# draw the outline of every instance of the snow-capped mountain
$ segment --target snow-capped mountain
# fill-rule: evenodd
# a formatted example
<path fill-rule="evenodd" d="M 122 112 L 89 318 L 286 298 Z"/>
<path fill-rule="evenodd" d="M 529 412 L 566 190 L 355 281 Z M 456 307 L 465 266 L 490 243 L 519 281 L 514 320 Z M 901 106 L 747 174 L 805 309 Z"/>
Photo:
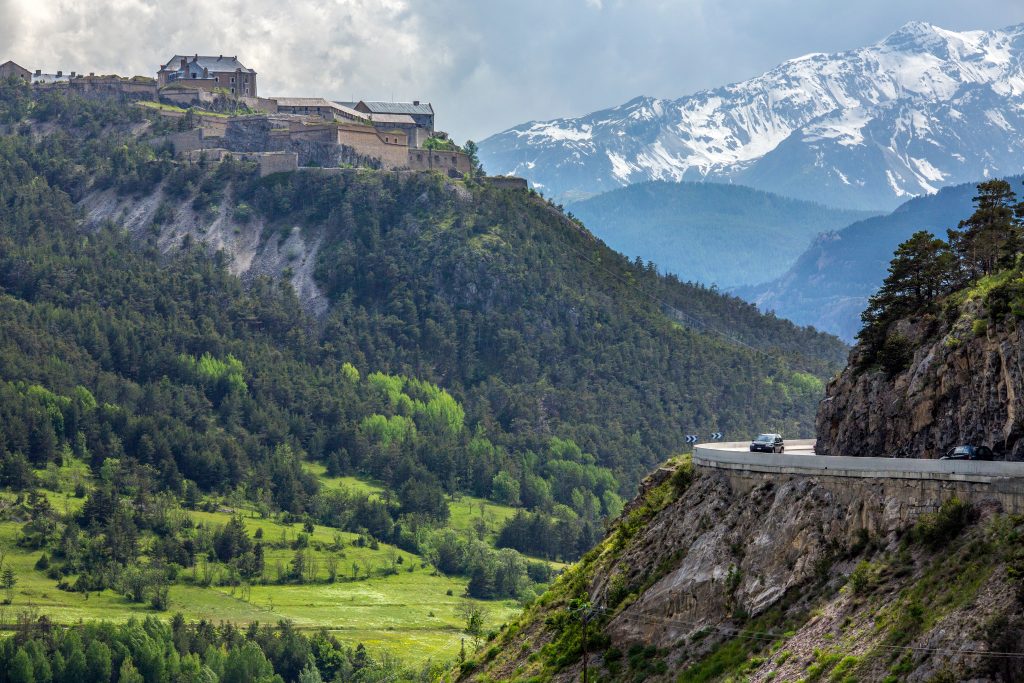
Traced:
<path fill-rule="evenodd" d="M 943 186 L 1001 174 L 1019 173 L 1024 166 L 1024 24 L 1001 30 L 956 32 L 913 21 L 873 46 L 836 54 L 812 54 L 787 61 L 757 78 L 674 100 L 640 97 L 617 107 L 580 117 L 524 124 L 490 137 L 480 144 L 480 157 L 489 173 L 523 175 L 548 195 L 572 200 L 647 180 L 705 180 L 740 183 L 776 193 L 848 208 L 891 208 L 913 196 L 932 193 Z"/>

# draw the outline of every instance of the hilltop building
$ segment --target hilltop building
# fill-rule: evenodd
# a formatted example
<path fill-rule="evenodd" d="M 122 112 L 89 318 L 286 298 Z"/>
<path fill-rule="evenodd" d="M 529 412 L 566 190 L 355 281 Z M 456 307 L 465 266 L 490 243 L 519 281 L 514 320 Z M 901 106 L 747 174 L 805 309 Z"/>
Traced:
<path fill-rule="evenodd" d="M 370 116 L 340 103 L 330 101 L 323 98 L 295 97 L 275 97 L 270 99 L 276 102 L 276 112 L 283 114 L 318 116 L 326 120 L 349 121 L 370 125 L 371 121 Z"/>
<path fill-rule="evenodd" d="M 416 126 L 428 130 L 430 134 L 434 134 L 434 111 L 430 103 L 422 103 L 417 100 L 410 103 L 400 102 L 360 101 L 351 105 L 356 110 L 368 114 L 376 120 L 383 123 L 386 117 L 393 116 L 408 116 L 412 118 Z"/>
<path fill-rule="evenodd" d="M 159 69 L 157 76 L 159 87 L 177 84 L 184 85 L 207 91 L 222 89 L 236 96 L 257 97 L 257 73 L 239 62 L 236 56 L 202 56 L 197 54 L 191 57 L 176 55 Z"/>
<path fill-rule="evenodd" d="M 32 75 L 30 71 L 10 60 L 0 64 L 0 80 L 6 80 L 12 77 L 22 80 L 30 84 Z"/>

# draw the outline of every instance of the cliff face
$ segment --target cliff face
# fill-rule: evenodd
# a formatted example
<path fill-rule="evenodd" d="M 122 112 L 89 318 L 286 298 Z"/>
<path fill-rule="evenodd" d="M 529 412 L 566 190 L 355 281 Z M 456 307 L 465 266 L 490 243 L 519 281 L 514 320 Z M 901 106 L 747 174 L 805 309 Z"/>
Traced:
<path fill-rule="evenodd" d="M 859 456 L 878 455 L 936 458 L 956 444 L 986 445 L 1011 460 L 1024 460 L 1024 353 L 1024 341 L 1019 325 L 1012 316 L 996 324 L 989 323 L 981 301 L 969 299 L 960 309 L 957 321 L 950 325 L 930 316 L 898 322 L 893 332 L 904 337 L 913 355 L 903 369 L 893 375 L 883 370 L 857 370 L 863 348 L 854 348 L 849 367 L 829 384 L 817 415 L 817 451 L 822 454 Z"/>
<path fill-rule="evenodd" d="M 583 665 L 582 620 L 588 614 L 587 661 L 593 680 L 630 681 L 802 680 L 951 680 L 1010 681 L 1024 675 L 1016 660 L 986 656 L 983 652 L 1024 647 L 1017 574 L 1020 542 L 1013 522 L 986 503 L 972 509 L 953 503 L 940 507 L 911 490 L 895 494 L 878 480 L 785 477 L 709 470 L 690 473 L 682 466 L 657 471 L 600 545 L 570 570 L 518 620 L 477 650 L 462 666 L 463 681 L 579 681 Z"/>

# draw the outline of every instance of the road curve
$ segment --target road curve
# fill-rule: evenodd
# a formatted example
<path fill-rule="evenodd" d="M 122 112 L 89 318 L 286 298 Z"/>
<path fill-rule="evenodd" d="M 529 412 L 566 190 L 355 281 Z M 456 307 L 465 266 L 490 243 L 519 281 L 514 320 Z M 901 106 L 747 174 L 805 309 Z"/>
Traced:
<path fill-rule="evenodd" d="M 782 474 L 826 475 L 841 477 L 945 480 L 991 483 L 1020 479 L 1024 484 L 1024 462 L 1005 462 L 963 461 L 877 457 L 822 456 L 813 454 L 815 440 L 795 440 L 786 442 L 786 452 L 781 454 L 753 453 L 749 451 L 749 442 L 729 442 L 700 444 L 694 447 L 693 461 L 695 465 L 710 468 Z"/>

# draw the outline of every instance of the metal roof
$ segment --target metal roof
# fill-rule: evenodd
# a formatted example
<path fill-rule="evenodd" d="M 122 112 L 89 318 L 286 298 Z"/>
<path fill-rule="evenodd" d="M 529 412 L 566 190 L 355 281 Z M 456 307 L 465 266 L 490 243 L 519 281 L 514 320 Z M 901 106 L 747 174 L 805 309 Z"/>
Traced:
<path fill-rule="evenodd" d="M 322 107 L 333 108 L 337 105 L 322 98 L 286 97 L 275 97 L 270 99 L 276 100 L 278 106 L 291 107 Z"/>
<path fill-rule="evenodd" d="M 205 68 L 212 72 L 224 72 L 240 70 L 243 72 L 255 74 L 255 71 L 246 67 L 240 63 L 236 56 L 215 56 L 195 55 L 191 56 L 183 55 L 176 55 L 166 63 L 162 70 L 176 71 L 180 69 L 181 60 L 186 59 L 189 66 L 196 65 L 201 69 Z"/>
<path fill-rule="evenodd" d="M 276 101 L 279 107 L 325 108 L 333 110 L 351 118 L 356 118 L 362 120 L 369 120 L 370 116 L 362 112 L 357 111 L 344 105 L 321 98 L 287 97 L 273 97 L 272 99 Z"/>
<path fill-rule="evenodd" d="M 362 101 L 359 104 L 365 105 L 368 110 L 373 114 L 395 114 L 418 115 L 434 115 L 431 103 L 384 102 Z"/>
<path fill-rule="evenodd" d="M 383 114 L 373 113 L 369 115 L 370 120 L 375 124 L 389 124 L 394 125 L 398 124 L 407 125 L 415 125 L 415 120 L 409 114 Z"/>

